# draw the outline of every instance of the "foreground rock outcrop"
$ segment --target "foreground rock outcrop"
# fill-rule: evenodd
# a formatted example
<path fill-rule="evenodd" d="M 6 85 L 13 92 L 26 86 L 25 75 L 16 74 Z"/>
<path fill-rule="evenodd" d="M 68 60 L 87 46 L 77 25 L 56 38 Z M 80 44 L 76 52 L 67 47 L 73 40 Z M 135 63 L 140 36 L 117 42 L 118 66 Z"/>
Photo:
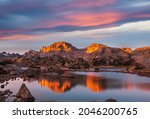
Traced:
<path fill-rule="evenodd" d="M 28 88 L 27 88 L 25 84 L 22 84 L 21 89 L 20 87 L 19 91 L 16 96 L 18 98 L 17 101 L 19 99 L 21 101 L 34 101 L 35 99 L 32 95 Z"/>

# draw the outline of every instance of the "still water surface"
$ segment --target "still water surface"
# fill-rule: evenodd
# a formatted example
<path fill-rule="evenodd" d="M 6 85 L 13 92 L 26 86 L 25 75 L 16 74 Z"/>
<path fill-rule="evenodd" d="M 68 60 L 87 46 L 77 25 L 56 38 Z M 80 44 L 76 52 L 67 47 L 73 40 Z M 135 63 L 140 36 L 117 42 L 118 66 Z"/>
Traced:
<path fill-rule="evenodd" d="M 26 80 L 22 78 L 17 78 L 14 80 L 10 80 L 9 83 L 3 90 L 9 89 L 15 94 L 17 93 L 23 83 L 25 83 L 25 84 L 32 94 L 36 99 L 35 101 L 84 101 L 82 102 L 89 101 L 104 101 L 107 99 L 112 98 L 122 102 L 125 101 L 132 101 L 134 102 L 139 101 L 150 102 L 150 79 L 149 77 L 139 76 L 135 74 L 120 73 L 114 72 L 70 72 L 76 77 L 72 78 L 68 78 L 45 76 L 41 76 L 37 78 L 29 78 Z"/>

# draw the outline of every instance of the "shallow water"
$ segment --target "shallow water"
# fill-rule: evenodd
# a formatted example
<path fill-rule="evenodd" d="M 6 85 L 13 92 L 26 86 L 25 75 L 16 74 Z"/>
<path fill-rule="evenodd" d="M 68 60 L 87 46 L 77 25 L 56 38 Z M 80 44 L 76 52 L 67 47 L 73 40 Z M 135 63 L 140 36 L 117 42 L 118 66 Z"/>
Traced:
<path fill-rule="evenodd" d="M 122 102 L 126 101 L 130 101 L 134 102 L 139 101 L 150 102 L 150 79 L 149 77 L 139 76 L 135 74 L 120 73 L 114 72 L 70 72 L 76 77 L 74 78 L 66 78 L 58 77 L 44 76 L 40 76 L 37 78 L 29 78 L 25 80 L 24 78 L 19 78 L 8 80 L 9 84 L 5 86 L 4 90 L 9 89 L 15 94 L 17 93 L 23 83 L 25 83 L 25 84 L 32 94 L 36 99 L 35 101 L 104 101 L 107 99 L 112 98 Z"/>

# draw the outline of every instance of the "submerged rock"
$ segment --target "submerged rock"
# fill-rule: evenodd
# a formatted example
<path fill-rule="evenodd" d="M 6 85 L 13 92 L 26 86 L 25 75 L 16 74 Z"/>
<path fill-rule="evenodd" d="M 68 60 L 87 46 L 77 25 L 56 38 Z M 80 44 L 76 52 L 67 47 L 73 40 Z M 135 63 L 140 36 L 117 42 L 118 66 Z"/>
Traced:
<path fill-rule="evenodd" d="M 32 95 L 31 93 L 24 83 L 23 83 L 20 89 L 19 90 L 19 91 L 16 96 L 18 97 L 16 98 L 21 98 L 23 102 L 24 101 L 34 101 L 35 99 Z"/>
<path fill-rule="evenodd" d="M 1 85 L 1 89 L 2 89 L 6 86 L 3 85 Z"/>
<path fill-rule="evenodd" d="M 6 95 L 10 93 L 13 93 L 8 89 L 4 91 L 5 96 Z"/>

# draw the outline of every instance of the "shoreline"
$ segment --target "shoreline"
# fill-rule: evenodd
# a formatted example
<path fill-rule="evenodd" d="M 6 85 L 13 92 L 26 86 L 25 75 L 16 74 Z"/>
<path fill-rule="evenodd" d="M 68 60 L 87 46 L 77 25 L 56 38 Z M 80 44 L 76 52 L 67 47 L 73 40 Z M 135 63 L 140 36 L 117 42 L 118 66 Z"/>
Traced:
<path fill-rule="evenodd" d="M 64 76 L 62 75 L 66 73 L 64 72 L 74 72 L 72 71 L 76 72 L 74 71 L 83 72 L 114 72 L 123 73 L 136 74 L 140 76 L 143 76 L 150 77 L 150 70 L 142 69 L 144 70 L 126 70 L 127 67 L 123 67 L 117 66 L 119 67 L 109 66 L 102 66 L 98 67 L 95 67 L 100 69 L 98 70 L 100 71 L 97 71 L 93 70 L 96 68 L 87 69 L 68 69 L 62 70 L 62 71 L 61 75 L 60 73 L 56 71 L 48 72 L 40 72 L 40 71 L 37 73 L 34 72 L 32 76 L 29 75 L 28 77 L 28 73 L 25 72 L 17 74 L 1 74 L 0 77 L 0 83 L 3 83 L 3 81 L 9 81 L 11 78 L 12 80 L 18 77 L 26 77 L 33 78 L 31 77 L 35 78 L 39 75 L 52 76 Z"/>
<path fill-rule="evenodd" d="M 63 72 L 64 73 L 60 74 L 57 72 L 42 73 L 42 72 L 38 74 L 35 74 L 30 77 L 28 77 L 28 74 L 20 74 L 22 73 L 15 75 L 6 74 L 0 75 L 0 87 L 1 85 L 0 89 L 1 87 L 0 96 L 0 102 L 9 101 L 9 99 L 16 99 L 16 101 L 20 99 L 15 95 L 12 95 L 12 91 L 11 93 L 10 89 L 5 89 L 4 87 L 8 85 L 10 80 L 16 80 L 16 78 L 24 78 L 24 81 L 29 78 L 37 79 L 36 78 L 36 77 L 41 76 L 49 76 L 54 77 L 69 78 L 74 78 L 74 75 L 67 73 L 64 72 L 68 72 L 76 71 L 81 72 L 98 72 L 96 73 L 101 72 L 116 72 L 120 73 L 135 74 L 141 76 L 150 77 L 150 70 L 136 70 L 135 72 L 135 70 L 131 72 L 128 71 L 127 72 L 125 67 L 111 67 L 113 66 L 109 67 L 105 66 L 106 67 L 101 67 L 99 71 L 91 71 L 83 69 L 82 70 L 76 69 L 63 70 Z M 117 71 L 107 70 L 109 69 L 123 69 L 119 71 Z"/>

